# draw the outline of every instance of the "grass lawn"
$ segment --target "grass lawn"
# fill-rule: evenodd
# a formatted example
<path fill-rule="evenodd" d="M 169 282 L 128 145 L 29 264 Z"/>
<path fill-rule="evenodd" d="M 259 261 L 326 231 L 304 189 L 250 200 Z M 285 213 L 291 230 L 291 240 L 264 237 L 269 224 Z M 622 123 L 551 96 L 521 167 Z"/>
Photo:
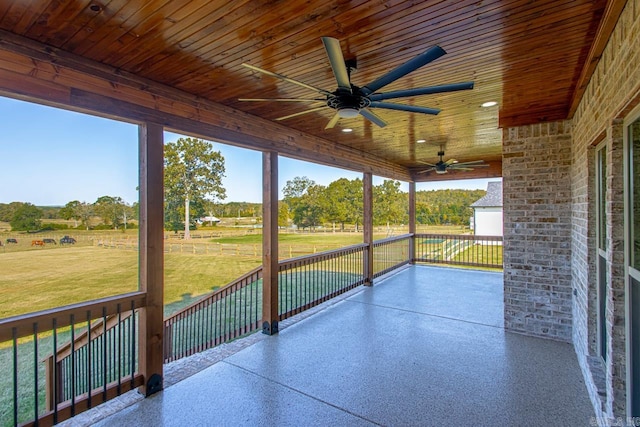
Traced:
<path fill-rule="evenodd" d="M 0 287 L 0 318 L 6 317 L 134 291 L 138 290 L 138 251 L 88 246 L 68 246 L 70 247 L 0 253 L 0 269 L 2 276 Z M 215 288 L 224 285 L 260 264 L 260 260 L 229 256 L 195 256 L 187 254 L 165 254 L 165 303 L 172 312 Z"/>

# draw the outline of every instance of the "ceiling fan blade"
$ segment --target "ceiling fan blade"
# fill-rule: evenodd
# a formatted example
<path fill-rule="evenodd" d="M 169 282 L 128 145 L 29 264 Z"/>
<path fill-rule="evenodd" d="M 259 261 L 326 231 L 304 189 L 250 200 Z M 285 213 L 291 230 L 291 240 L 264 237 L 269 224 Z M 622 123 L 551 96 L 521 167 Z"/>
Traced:
<path fill-rule="evenodd" d="M 437 167 L 436 166 L 435 164 L 427 163 L 429 162 L 418 161 L 418 163 L 433 167 Z"/>
<path fill-rule="evenodd" d="M 461 164 L 457 164 L 452 166 L 456 168 L 460 167 L 463 168 L 467 167 L 476 168 L 489 167 L 489 164 L 481 164 L 471 165 L 463 163 Z"/>
<path fill-rule="evenodd" d="M 433 167 L 431 168 L 430 168 L 420 171 L 417 172 L 418 174 L 427 173 L 435 170 L 437 168 Z"/>
<path fill-rule="evenodd" d="M 337 112 L 327 124 L 325 127 L 325 129 L 330 129 L 334 127 L 337 123 L 339 121 L 340 117 L 338 113 Z"/>
<path fill-rule="evenodd" d="M 329 37 L 322 37 L 322 41 L 323 43 L 339 88 L 346 89 L 350 94 L 352 91 L 349 76 L 339 42 L 337 39 Z"/>
<path fill-rule="evenodd" d="M 473 161 L 458 163 L 458 165 L 465 166 L 476 165 L 480 166 L 480 165 L 484 164 L 484 160 L 475 160 L 477 161 Z M 486 166 L 488 166 L 487 164 Z"/>
<path fill-rule="evenodd" d="M 462 171 L 473 171 L 474 169 L 475 168 L 461 167 L 450 167 L 449 170 Z"/>
<path fill-rule="evenodd" d="M 386 126 L 388 124 L 384 120 L 372 112 L 370 111 L 365 108 L 362 108 L 359 113 L 364 117 L 378 126 L 382 128 Z"/>
<path fill-rule="evenodd" d="M 267 101 L 270 102 L 324 102 L 327 100 L 320 98 L 307 98 L 309 99 L 303 98 L 239 98 L 238 101 L 259 102 Z"/>
<path fill-rule="evenodd" d="M 375 108 L 382 108 L 402 111 L 422 113 L 426 114 L 437 115 L 441 111 L 440 109 L 400 104 L 381 102 L 372 102 L 368 107 Z"/>
<path fill-rule="evenodd" d="M 286 81 L 303 87 L 326 95 L 330 95 L 330 92 L 307 84 L 280 74 L 268 71 L 252 65 L 244 63 L 242 63 L 243 66 L 252 70 Z"/>
<path fill-rule="evenodd" d="M 361 91 L 366 95 L 373 93 L 385 86 L 406 75 L 442 56 L 447 52 L 438 45 L 432 47 L 410 60 L 372 82 L 361 88 Z"/>
<path fill-rule="evenodd" d="M 457 160 L 452 158 L 453 159 L 450 159 L 443 163 L 448 166 L 446 167 L 449 167 L 453 165 L 457 164 Z"/>
<path fill-rule="evenodd" d="M 474 86 L 474 82 L 464 82 L 462 83 L 450 84 L 402 90 L 393 91 L 385 93 L 373 94 L 369 96 L 369 99 L 373 101 L 379 101 L 389 99 L 431 94 L 451 92 L 456 91 L 473 89 Z"/>
<path fill-rule="evenodd" d="M 279 121 L 295 117 L 313 112 L 322 110 L 326 108 L 326 106 L 321 106 L 323 107 L 318 107 L 300 112 L 285 116 L 274 119 L 278 121 Z"/>

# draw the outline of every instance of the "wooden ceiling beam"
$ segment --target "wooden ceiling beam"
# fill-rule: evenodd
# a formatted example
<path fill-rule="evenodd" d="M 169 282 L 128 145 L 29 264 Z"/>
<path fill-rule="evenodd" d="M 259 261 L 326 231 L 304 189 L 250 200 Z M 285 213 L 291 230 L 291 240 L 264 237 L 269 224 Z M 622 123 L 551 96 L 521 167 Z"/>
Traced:
<path fill-rule="evenodd" d="M 568 118 L 572 118 L 575 113 L 593 74 L 599 62 L 603 52 L 608 42 L 622 12 L 628 0 L 609 0 L 607 4 L 594 38 L 586 60 L 583 64 L 582 70 L 579 77 L 573 93 L 568 113 Z"/>
<path fill-rule="evenodd" d="M 6 95 L 85 112 L 91 112 L 128 121 L 151 121 L 175 130 L 234 145 L 261 150 L 272 150 L 289 157 L 405 181 L 411 180 L 408 170 L 404 167 L 376 156 L 322 138 L 316 137 L 217 103 L 127 73 L 4 31 L 0 31 L 0 68 L 7 79 L 1 83 L 0 92 Z"/>

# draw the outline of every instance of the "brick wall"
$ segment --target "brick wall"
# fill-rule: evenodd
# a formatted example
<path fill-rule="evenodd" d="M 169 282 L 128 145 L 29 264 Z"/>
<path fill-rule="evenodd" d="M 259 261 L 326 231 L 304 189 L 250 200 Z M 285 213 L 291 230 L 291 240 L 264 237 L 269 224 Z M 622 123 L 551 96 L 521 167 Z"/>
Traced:
<path fill-rule="evenodd" d="M 602 420 L 613 417 L 619 420 L 626 418 L 626 375 L 627 365 L 625 349 L 624 234 L 623 197 L 623 119 L 640 101 L 640 0 L 628 0 L 572 120 L 573 135 L 571 176 L 572 248 L 572 285 L 576 295 L 573 302 L 573 342 L 597 416 Z M 594 146 L 601 142 L 606 144 L 607 162 L 607 249 L 606 256 L 608 275 L 606 327 L 608 335 L 607 361 L 603 365 L 597 353 L 597 293 L 596 260 L 594 187 L 595 163 Z"/>
<path fill-rule="evenodd" d="M 504 251 L 504 280 L 505 328 L 513 331 L 571 342 L 572 318 L 571 257 L 571 184 L 570 176 L 571 154 L 571 126 L 569 120 L 505 129 L 503 133 L 503 165 Z"/>

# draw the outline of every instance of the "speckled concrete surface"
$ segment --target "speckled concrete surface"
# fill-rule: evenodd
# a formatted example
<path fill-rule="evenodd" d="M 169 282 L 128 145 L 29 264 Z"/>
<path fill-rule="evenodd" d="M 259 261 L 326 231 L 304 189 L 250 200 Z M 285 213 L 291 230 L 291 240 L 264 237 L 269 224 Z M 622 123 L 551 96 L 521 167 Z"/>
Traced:
<path fill-rule="evenodd" d="M 102 426 L 121 425 L 157 426 L 208 425 L 377 425 L 446 426 L 459 425 L 492 426 L 590 426 L 593 413 L 571 345 L 508 333 L 501 328 L 502 274 L 419 266 L 406 269 L 384 281 L 281 331 L 278 335 L 263 339 L 216 364 L 164 390 L 151 398 L 140 401 L 98 423 Z"/>

